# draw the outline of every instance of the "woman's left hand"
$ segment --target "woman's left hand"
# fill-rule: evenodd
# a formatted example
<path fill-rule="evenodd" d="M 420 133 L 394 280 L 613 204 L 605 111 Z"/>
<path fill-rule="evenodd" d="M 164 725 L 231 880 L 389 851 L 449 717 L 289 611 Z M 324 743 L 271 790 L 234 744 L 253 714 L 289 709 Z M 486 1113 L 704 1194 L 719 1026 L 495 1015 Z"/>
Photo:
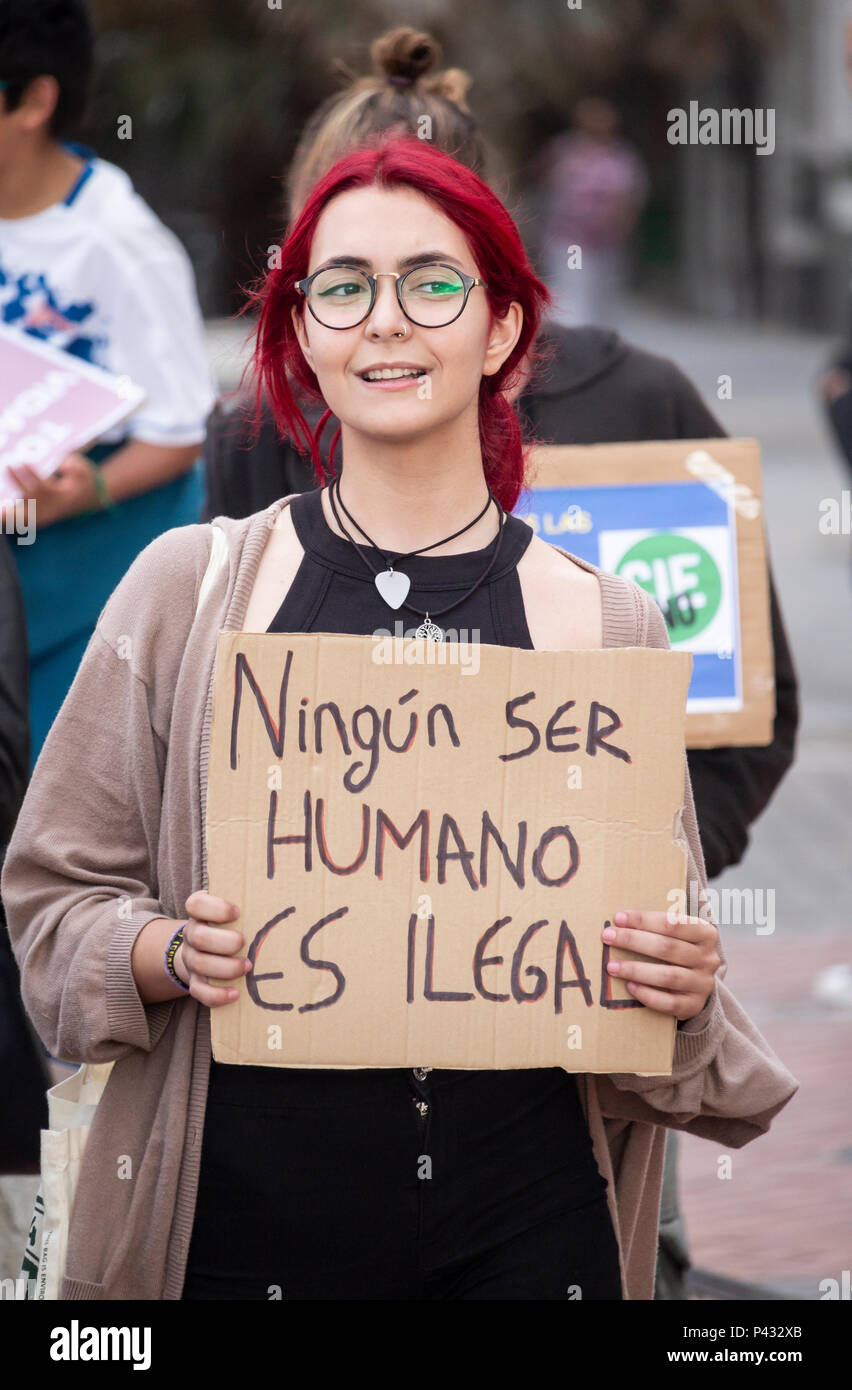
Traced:
<path fill-rule="evenodd" d="M 43 478 L 27 465 L 9 469 L 23 499 L 34 502 L 34 519 L 36 528 L 45 527 L 100 505 L 92 473 L 92 466 L 87 457 L 77 452 L 72 452 L 66 456 L 53 475 Z M 14 518 L 14 502 L 2 510 Z"/>
<path fill-rule="evenodd" d="M 628 990 L 641 1003 L 654 1010 L 671 1015 L 683 1022 L 700 1013 L 713 991 L 715 974 L 722 962 L 718 951 L 719 933 L 714 924 L 697 917 L 671 915 L 663 911 L 631 911 L 616 912 L 612 926 L 604 929 L 602 936 L 605 942 L 652 957 L 655 961 L 609 960 L 607 968 L 609 974 L 625 981 Z"/>

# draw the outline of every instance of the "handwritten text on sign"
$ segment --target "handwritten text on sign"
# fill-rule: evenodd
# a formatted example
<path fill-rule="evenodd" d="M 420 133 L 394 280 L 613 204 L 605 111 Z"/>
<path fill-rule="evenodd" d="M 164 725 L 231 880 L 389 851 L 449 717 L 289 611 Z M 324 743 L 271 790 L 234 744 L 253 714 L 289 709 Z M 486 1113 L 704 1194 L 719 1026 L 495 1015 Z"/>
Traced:
<path fill-rule="evenodd" d="M 671 1065 L 673 1021 L 641 1006 L 607 973 L 602 928 L 620 907 L 663 908 L 686 879 L 686 852 L 676 830 L 684 792 L 683 722 L 691 659 L 686 654 L 640 649 L 575 652 L 538 652 L 482 645 L 477 675 L 426 657 L 414 664 L 386 664 L 373 638 L 332 635 L 220 633 L 218 640 L 209 769 L 207 836 L 210 891 L 236 903 L 252 966 L 238 1002 L 212 1012 L 212 1034 L 216 1060 L 265 1065 L 503 1067 L 561 1066 L 574 1071 L 668 1073 Z"/>

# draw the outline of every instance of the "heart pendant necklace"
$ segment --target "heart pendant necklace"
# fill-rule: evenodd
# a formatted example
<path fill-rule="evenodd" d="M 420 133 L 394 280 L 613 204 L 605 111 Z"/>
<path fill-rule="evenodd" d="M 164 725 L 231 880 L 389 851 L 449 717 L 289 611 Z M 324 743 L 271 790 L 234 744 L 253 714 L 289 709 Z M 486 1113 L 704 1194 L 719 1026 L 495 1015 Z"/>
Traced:
<path fill-rule="evenodd" d="M 472 521 L 448 537 L 398 557 L 396 562 L 392 562 L 367 534 L 347 509 L 340 493 L 340 474 L 338 474 L 329 489 L 329 498 L 336 521 L 349 540 L 355 544 L 341 523 L 336 506 L 337 501 L 349 520 L 365 538 L 371 546 L 382 554 L 386 564 L 385 570 L 374 573 L 374 582 L 379 593 L 393 610 L 399 609 L 408 595 L 411 585 L 410 577 L 395 569 L 393 564 L 435 548 L 457 538 L 478 522 L 485 513 L 492 500 L 491 488 L 488 484 L 488 497 L 483 508 Z M 440 633 L 440 629 L 429 623 L 427 613 L 425 627 L 429 627 Z M 418 635 L 423 636 L 428 634 L 418 630 Z M 440 637 L 432 640 L 442 640 L 443 632 Z"/>
<path fill-rule="evenodd" d="M 415 636 L 437 643 L 445 640 L 445 632 L 431 619 L 429 611 L 423 612 L 405 601 L 412 583 L 408 576 L 394 569 L 391 560 L 380 550 L 388 568 L 382 571 L 376 571 L 358 544 L 346 529 L 337 510 L 335 492 L 345 513 L 374 549 L 379 549 L 346 509 L 339 494 L 339 473 L 329 486 L 329 501 L 337 524 L 345 537 L 353 546 L 373 576 L 376 587 L 381 596 L 392 608 L 397 609 L 403 605 L 424 619 L 415 631 Z M 486 508 L 493 499 L 499 511 L 499 526 L 494 551 L 483 573 L 463 595 L 439 611 L 439 615 L 465 602 L 484 582 L 496 562 L 500 551 L 505 525 L 506 514 L 494 496 L 488 484 L 488 498 Z M 446 542 L 440 541 L 420 549 L 427 550 Z M 459 535 L 472 526 L 473 522 L 454 534 Z M 420 552 L 414 551 L 398 558 L 405 559 Z"/>
<path fill-rule="evenodd" d="M 377 572 L 373 579 L 378 591 L 386 602 L 395 610 L 401 606 L 408 594 L 411 584 L 410 578 L 402 572 L 397 571 L 389 564 L 386 570 Z"/>

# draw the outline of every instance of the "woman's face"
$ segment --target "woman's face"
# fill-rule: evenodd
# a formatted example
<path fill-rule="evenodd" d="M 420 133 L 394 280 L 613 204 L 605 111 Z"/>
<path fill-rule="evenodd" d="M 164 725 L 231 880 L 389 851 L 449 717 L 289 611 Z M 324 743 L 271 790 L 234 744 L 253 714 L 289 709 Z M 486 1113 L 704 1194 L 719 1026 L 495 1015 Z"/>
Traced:
<path fill-rule="evenodd" d="M 325 401 L 344 426 L 382 441 L 406 443 L 465 419 L 475 428 L 481 377 L 495 373 L 510 354 L 522 329 L 521 305 L 513 304 L 503 320 L 493 315 L 482 287 L 471 288 L 463 313 L 449 325 L 425 328 L 412 323 L 401 311 L 392 277 L 383 275 L 378 279 L 376 297 L 370 316 L 352 328 L 336 329 L 319 324 L 304 304 L 292 310 L 301 348 L 316 375 Z M 387 271 L 404 272 L 418 262 L 446 262 L 475 278 L 479 272 L 462 231 L 430 200 L 411 190 L 383 190 L 373 186 L 344 192 L 331 201 L 320 216 L 312 244 L 308 275 L 338 258 L 374 274 Z M 392 366 L 415 368 L 417 376 L 369 383 L 362 375 L 369 370 Z"/>

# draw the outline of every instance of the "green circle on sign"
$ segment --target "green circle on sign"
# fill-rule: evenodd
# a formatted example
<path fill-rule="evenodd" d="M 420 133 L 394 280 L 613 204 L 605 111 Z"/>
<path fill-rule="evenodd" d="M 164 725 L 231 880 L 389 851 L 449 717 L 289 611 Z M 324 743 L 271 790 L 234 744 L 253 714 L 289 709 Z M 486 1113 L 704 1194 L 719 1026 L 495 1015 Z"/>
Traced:
<path fill-rule="evenodd" d="M 671 645 L 687 642 L 707 628 L 718 612 L 722 595 L 722 578 L 716 562 L 708 551 L 696 541 L 673 532 L 660 532 L 639 541 L 624 554 L 617 568 L 617 574 L 632 579 L 656 599 L 666 618 Z"/>

